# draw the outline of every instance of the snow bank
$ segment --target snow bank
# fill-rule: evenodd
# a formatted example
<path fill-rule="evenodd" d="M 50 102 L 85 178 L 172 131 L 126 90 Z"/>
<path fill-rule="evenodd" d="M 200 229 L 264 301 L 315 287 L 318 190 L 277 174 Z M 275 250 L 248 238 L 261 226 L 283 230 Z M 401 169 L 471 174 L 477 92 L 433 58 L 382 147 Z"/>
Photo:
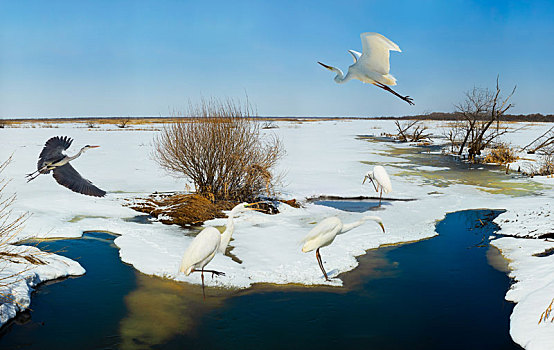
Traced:
<path fill-rule="evenodd" d="M 0 261 L 0 298 L 3 302 L 0 305 L 0 326 L 4 325 L 8 320 L 14 317 L 18 311 L 22 311 L 28 308 L 30 304 L 33 287 L 42 282 L 72 275 L 83 275 L 85 271 L 80 264 L 70 259 L 58 255 L 41 252 L 38 248 L 29 246 L 18 246 L 4 245 L 3 249 L 9 250 L 10 253 L 21 253 L 35 255 L 45 264 L 41 265 L 31 265 L 25 262 L 16 263 L 5 260 Z M 12 261 L 17 260 L 12 257 Z"/>

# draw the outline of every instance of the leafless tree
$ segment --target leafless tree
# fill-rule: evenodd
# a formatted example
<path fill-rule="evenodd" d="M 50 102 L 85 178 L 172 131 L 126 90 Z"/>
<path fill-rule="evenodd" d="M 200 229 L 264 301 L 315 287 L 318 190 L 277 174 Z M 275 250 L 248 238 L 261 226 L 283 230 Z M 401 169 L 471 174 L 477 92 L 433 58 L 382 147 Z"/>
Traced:
<path fill-rule="evenodd" d="M 187 114 L 173 115 L 179 120 L 175 123 L 166 125 L 154 141 L 155 147 L 153 157 L 159 165 L 175 176 L 188 178 L 196 185 L 196 192 L 209 198 L 244 201 L 249 201 L 264 193 L 270 195 L 275 183 L 274 167 L 285 152 L 280 139 L 274 135 L 263 137 L 260 131 L 260 123 L 251 118 L 254 114 L 248 102 L 241 104 L 232 100 L 204 99 L 198 105 L 189 104 Z"/>
<path fill-rule="evenodd" d="M 465 93 L 465 99 L 460 103 L 456 105 L 457 112 L 462 129 L 460 133 L 461 140 L 458 152 L 460 156 L 466 148 L 469 155 L 469 160 L 474 160 L 476 155 L 480 155 L 482 150 L 493 142 L 498 137 L 508 131 L 507 127 L 502 126 L 500 122 L 501 117 L 513 106 L 509 101 L 515 92 L 516 86 L 505 99 L 501 95 L 501 90 L 499 86 L 499 80 L 497 76 L 496 87 L 495 91 L 488 89 L 475 87 L 471 90 Z"/>

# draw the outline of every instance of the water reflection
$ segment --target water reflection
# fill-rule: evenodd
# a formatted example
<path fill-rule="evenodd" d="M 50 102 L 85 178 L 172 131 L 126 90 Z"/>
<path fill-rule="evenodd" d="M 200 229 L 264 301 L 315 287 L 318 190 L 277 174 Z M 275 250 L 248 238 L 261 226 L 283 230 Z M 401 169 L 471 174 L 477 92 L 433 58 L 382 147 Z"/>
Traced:
<path fill-rule="evenodd" d="M 145 275 L 137 272 L 136 277 L 137 287 L 125 296 L 125 302 L 128 312 L 124 319 L 120 323 L 121 349 L 150 349 L 153 345 L 162 344 L 179 334 L 188 334 L 193 332 L 203 314 L 222 305 L 224 301 L 232 292 L 228 290 L 213 288 L 207 288 L 207 299 L 203 301 L 201 286 L 187 284 Z"/>

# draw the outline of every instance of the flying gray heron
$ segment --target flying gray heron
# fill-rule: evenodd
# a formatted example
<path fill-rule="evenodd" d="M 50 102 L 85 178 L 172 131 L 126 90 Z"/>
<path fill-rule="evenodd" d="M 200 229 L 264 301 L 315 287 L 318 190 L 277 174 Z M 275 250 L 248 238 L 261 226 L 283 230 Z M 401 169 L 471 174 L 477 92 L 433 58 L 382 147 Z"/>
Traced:
<path fill-rule="evenodd" d="M 362 48 L 362 53 L 349 49 L 349 53 L 353 56 L 354 62 L 348 69 L 346 76 L 340 69 L 318 62 L 323 67 L 337 74 L 333 80 L 337 83 L 344 83 L 350 80 L 355 79 L 362 81 L 364 83 L 370 83 L 391 93 L 413 106 L 413 99 L 408 96 L 402 96 L 388 86 L 392 86 L 396 85 L 396 78 L 389 73 L 390 69 L 389 56 L 389 51 L 401 51 L 397 44 L 393 42 L 384 36 L 377 33 L 367 32 L 361 34 Z"/>
<path fill-rule="evenodd" d="M 61 137 L 57 136 L 49 139 L 40 153 L 37 165 L 37 170 L 32 173 L 26 175 L 28 182 L 43 174 L 49 174 L 52 170 L 54 179 L 61 185 L 75 192 L 91 196 L 102 197 L 107 193 L 93 185 L 90 181 L 84 178 L 73 168 L 69 162 L 77 158 L 86 151 L 90 149 L 100 147 L 96 146 L 87 145 L 81 148 L 79 152 L 73 156 L 69 156 L 62 153 L 70 147 L 73 140 L 66 136 Z"/>

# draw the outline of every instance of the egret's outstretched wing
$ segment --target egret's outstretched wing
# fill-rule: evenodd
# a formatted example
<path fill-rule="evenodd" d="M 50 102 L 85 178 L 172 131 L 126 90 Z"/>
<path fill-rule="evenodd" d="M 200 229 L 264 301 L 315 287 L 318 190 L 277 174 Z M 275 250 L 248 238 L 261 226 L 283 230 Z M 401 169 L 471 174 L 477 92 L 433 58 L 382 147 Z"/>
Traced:
<path fill-rule="evenodd" d="M 61 137 L 57 136 L 49 139 L 45 144 L 39 156 L 39 159 L 37 165 L 37 169 L 41 169 L 46 163 L 55 162 L 61 160 L 64 156 L 62 151 L 67 150 L 70 146 L 73 140 L 67 136 Z"/>
<path fill-rule="evenodd" d="M 361 53 L 354 50 L 348 50 L 348 51 L 353 57 L 354 63 L 356 63 L 359 58 L 360 58 L 362 54 Z"/>
<path fill-rule="evenodd" d="M 106 193 L 106 192 L 93 185 L 90 181 L 84 178 L 68 163 L 60 167 L 55 168 L 53 171 L 53 176 L 57 182 L 61 185 L 66 187 L 75 192 L 87 195 L 99 197 L 103 197 Z"/>
<path fill-rule="evenodd" d="M 362 48 L 363 52 L 358 61 L 369 69 L 384 75 L 388 74 L 390 70 L 389 57 L 389 51 L 392 50 L 401 52 L 401 51 L 397 44 L 380 34 L 371 32 L 361 33 Z"/>

